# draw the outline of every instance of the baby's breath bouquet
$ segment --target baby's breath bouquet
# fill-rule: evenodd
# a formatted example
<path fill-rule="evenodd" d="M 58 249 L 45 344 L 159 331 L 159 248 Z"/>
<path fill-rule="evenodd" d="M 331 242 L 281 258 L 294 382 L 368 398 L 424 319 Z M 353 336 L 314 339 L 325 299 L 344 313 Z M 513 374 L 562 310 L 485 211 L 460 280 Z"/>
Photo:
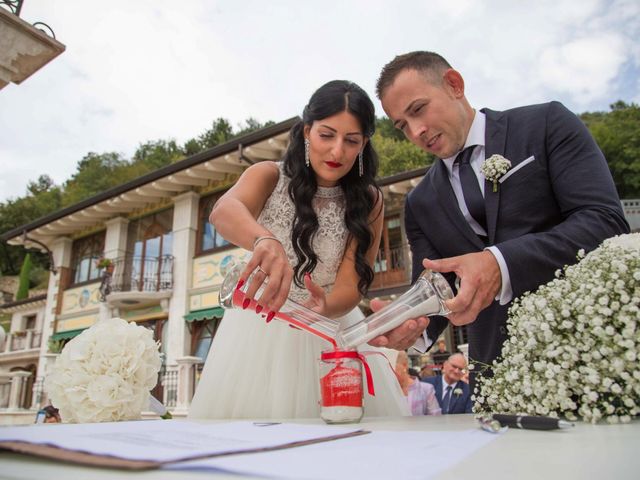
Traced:
<path fill-rule="evenodd" d="M 59 409 L 63 422 L 80 423 L 130 420 L 140 418 L 141 412 L 149 407 L 150 391 L 156 384 L 161 363 L 158 345 L 154 340 L 150 330 L 119 318 L 113 318 L 108 320 L 100 321 L 70 341 L 56 360 L 52 373 L 46 377 L 45 385 L 52 402 Z"/>
<path fill-rule="evenodd" d="M 502 359 L 493 364 L 494 377 L 480 377 L 476 389 L 476 411 L 532 414 L 537 415 L 563 416 L 571 420 L 581 419 L 594 423 L 605 418 L 609 423 L 628 422 L 640 411 L 640 232 L 607 239 L 599 248 L 585 256 L 583 250 L 578 253 L 579 263 L 556 273 L 556 279 L 517 300 L 509 312 L 508 326 L 510 336 L 502 349 Z"/>
<path fill-rule="evenodd" d="M 499 179 L 511 168 L 511 162 L 500 154 L 494 154 L 483 162 L 481 166 L 481 171 L 485 178 L 493 183 L 493 192 L 497 192 L 498 184 Z"/>

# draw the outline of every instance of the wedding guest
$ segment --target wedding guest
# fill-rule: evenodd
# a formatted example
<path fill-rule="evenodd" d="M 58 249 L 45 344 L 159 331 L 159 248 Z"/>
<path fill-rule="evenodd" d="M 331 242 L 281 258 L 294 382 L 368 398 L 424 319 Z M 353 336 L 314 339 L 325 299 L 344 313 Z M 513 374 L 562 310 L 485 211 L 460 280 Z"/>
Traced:
<path fill-rule="evenodd" d="M 332 81 L 318 88 L 303 111 L 302 118 L 290 131 L 290 143 L 282 162 L 260 162 L 248 168 L 234 185 L 217 201 L 209 220 L 226 240 L 253 253 L 241 278 L 245 280 L 253 273 L 246 295 L 259 303 L 258 311 L 235 309 L 227 310 L 212 343 L 189 413 L 190 418 L 309 418 L 319 416 L 320 383 L 317 364 L 321 350 L 330 348 L 330 344 L 304 331 L 291 328 L 283 321 L 270 322 L 288 297 L 346 325 L 364 317 L 357 306 L 373 279 L 373 265 L 381 236 L 383 217 L 383 198 L 376 185 L 377 157 L 371 141 L 375 126 L 375 113 L 372 101 L 360 87 L 349 81 Z M 383 355 L 372 355 L 369 360 L 375 379 L 375 396 L 365 395 L 365 416 L 393 416 L 410 415 L 397 381 Z M 255 295 L 264 282 L 264 291 Z"/>
<path fill-rule="evenodd" d="M 394 125 L 414 144 L 438 157 L 421 182 L 406 198 L 405 226 L 412 253 L 414 282 L 424 268 L 450 274 L 448 278 L 453 286 L 455 275 L 460 279 L 460 289 L 447 306 L 453 313 L 445 317 L 411 319 L 385 335 L 370 341 L 372 345 L 403 349 L 414 346 L 424 352 L 449 324 L 468 325 L 470 359 L 489 364 L 498 357 L 507 335 L 506 325 L 507 313 L 513 299 L 552 280 L 557 269 L 575 263 L 578 250 L 593 251 L 604 239 L 629 231 L 606 160 L 584 124 L 558 101 L 500 111 L 474 108 L 466 98 L 464 78 L 441 56 L 432 52 L 419 51 L 398 56 L 384 67 L 377 83 L 377 92 L 385 111 Z M 488 167 L 500 167 L 505 158 L 511 163 L 502 174 L 489 171 Z"/>
<path fill-rule="evenodd" d="M 436 396 L 436 392 L 432 384 L 424 383 L 413 377 L 409 372 L 409 360 L 405 351 L 399 351 L 397 356 L 395 370 L 399 382 L 403 392 L 407 396 L 407 400 L 411 410 L 412 415 L 440 415 L 441 411 Z"/>
<path fill-rule="evenodd" d="M 465 373 L 467 373 L 467 361 L 463 354 L 457 353 L 450 356 L 443 364 L 443 375 L 436 377 L 425 378 L 421 383 L 429 384 L 435 388 L 435 396 L 443 414 L 449 414 L 472 413 L 472 408 L 471 393 L 469 385 L 462 380 Z"/>
<path fill-rule="evenodd" d="M 435 376 L 436 374 L 433 369 L 433 365 L 429 364 L 426 364 L 421 368 L 420 373 L 420 379 L 424 379 L 430 377 Z"/>
<path fill-rule="evenodd" d="M 59 409 L 58 409 L 51 405 L 49 405 L 45 407 L 44 406 L 43 410 L 45 414 L 44 423 L 61 423 L 62 421 L 61 417 L 59 413 Z"/>
<path fill-rule="evenodd" d="M 433 363 L 436 367 L 438 369 L 438 373 L 440 373 L 444 362 L 450 356 L 450 352 L 446 349 L 446 343 L 444 339 L 439 339 L 437 342 L 438 349 L 432 353 L 432 359 Z"/>

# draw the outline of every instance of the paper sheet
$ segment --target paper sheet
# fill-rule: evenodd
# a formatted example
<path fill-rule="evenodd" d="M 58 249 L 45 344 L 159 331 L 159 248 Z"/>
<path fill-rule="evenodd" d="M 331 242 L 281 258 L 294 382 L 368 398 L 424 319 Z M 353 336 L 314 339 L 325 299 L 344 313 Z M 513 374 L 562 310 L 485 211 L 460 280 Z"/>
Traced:
<path fill-rule="evenodd" d="M 184 421 L 151 420 L 143 421 L 85 424 L 49 424 L 0 428 L 0 441 L 16 441 L 50 445 L 70 450 L 90 453 L 96 455 L 109 455 L 124 459 L 164 462 L 215 454 L 272 447 L 360 431 L 362 429 L 319 425 L 283 424 L 265 424 L 249 422 L 213 423 L 207 424 Z"/>
<path fill-rule="evenodd" d="M 174 470 L 226 471 L 241 474 L 287 479 L 311 480 L 342 479 L 388 480 L 392 479 L 423 480 L 435 477 L 443 471 L 452 467 L 495 439 L 497 435 L 478 430 L 462 431 L 423 432 L 415 431 L 375 431 L 367 435 L 284 450 L 252 454 L 249 462 L 247 456 L 237 455 L 177 463 L 163 467 Z"/>

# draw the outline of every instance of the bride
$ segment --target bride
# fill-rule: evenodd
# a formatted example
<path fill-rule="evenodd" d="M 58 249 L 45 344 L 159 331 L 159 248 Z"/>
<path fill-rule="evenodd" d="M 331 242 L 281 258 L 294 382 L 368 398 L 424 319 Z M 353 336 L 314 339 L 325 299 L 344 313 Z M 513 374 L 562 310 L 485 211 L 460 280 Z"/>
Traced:
<path fill-rule="evenodd" d="M 331 347 L 327 342 L 279 321 L 269 322 L 288 297 L 344 324 L 350 324 L 363 317 L 357 305 L 373 280 L 372 266 L 380 241 L 383 217 L 383 196 L 375 184 L 377 157 L 370 140 L 375 128 L 374 106 L 365 92 L 356 84 L 345 81 L 332 81 L 317 89 L 304 109 L 302 120 L 291 128 L 289 147 L 282 162 L 261 162 L 248 168 L 236 183 L 215 205 L 210 220 L 223 237 L 232 243 L 254 252 L 240 279 L 246 280 L 254 273 L 246 295 L 253 298 L 264 282 L 264 289 L 257 300 L 261 314 L 241 309 L 228 310 L 213 341 L 189 413 L 189 418 L 309 418 L 319 416 L 319 376 L 317 363 L 321 351 Z M 392 369 L 383 355 L 368 355 L 374 377 L 376 396 L 365 395 L 365 416 L 388 416 L 409 415 L 408 406 Z"/>

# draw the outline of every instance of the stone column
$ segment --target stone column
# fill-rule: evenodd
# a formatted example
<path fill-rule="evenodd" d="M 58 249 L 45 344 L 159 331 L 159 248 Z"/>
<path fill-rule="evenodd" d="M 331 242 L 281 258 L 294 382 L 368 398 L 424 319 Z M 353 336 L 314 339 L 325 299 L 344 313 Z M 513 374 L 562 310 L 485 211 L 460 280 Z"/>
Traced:
<path fill-rule="evenodd" d="M 168 364 L 176 364 L 176 358 L 183 357 L 187 352 L 189 339 L 187 333 L 184 316 L 189 311 L 189 300 L 188 291 L 191 286 L 192 266 L 195 251 L 198 216 L 199 196 L 193 192 L 187 192 L 174 198 L 173 237 L 173 291 L 169 307 L 169 316 L 167 324 L 168 332 L 168 344 L 166 350 Z"/>
<path fill-rule="evenodd" d="M 40 377 L 45 375 L 44 367 L 47 362 L 43 360 L 48 352 L 48 341 L 54 330 L 58 297 L 61 297 L 63 293 L 60 289 L 60 274 L 55 275 L 51 274 L 49 280 L 46 303 L 42 323 L 42 333 L 37 374 L 36 376 Z M 54 263 L 57 268 L 63 267 L 68 269 L 71 265 L 72 247 L 72 240 L 67 237 L 60 237 L 54 241 L 51 249 L 53 254 Z"/>
<path fill-rule="evenodd" d="M 114 259 L 125 256 L 126 252 L 127 237 L 129 220 L 122 217 L 115 217 L 105 222 L 106 228 L 104 254 L 106 258 Z"/>
<path fill-rule="evenodd" d="M 42 388 L 41 392 L 40 401 L 41 405 L 45 405 L 49 403 L 49 396 L 44 383 L 45 378 L 50 374 L 52 370 L 59 353 L 47 353 L 42 356 L 39 363 L 38 370 L 40 372 L 36 378 L 38 379 L 42 379 Z"/>
<path fill-rule="evenodd" d="M 33 335 L 33 331 L 32 330 L 28 330 L 26 333 L 25 343 L 24 350 L 31 349 Z"/>
<path fill-rule="evenodd" d="M 11 377 L 8 371 L 0 370 L 0 409 L 4 409 L 8 408 L 9 404 L 9 400 L 11 387 Z M 8 388 L 6 387 L 8 384 Z"/>
<path fill-rule="evenodd" d="M 186 415 L 188 412 L 191 401 L 195 392 L 195 372 L 196 366 L 203 363 L 203 361 L 200 357 L 192 356 L 183 357 L 175 359 L 178 364 L 178 389 L 177 404 L 175 409 L 176 413 L 180 414 L 182 413 Z"/>
<path fill-rule="evenodd" d="M 104 253 L 104 257 L 114 260 L 120 258 L 124 258 L 126 254 L 127 237 L 129 220 L 122 217 L 115 217 L 105 222 L 106 227 Z M 99 321 L 105 320 L 118 315 L 104 302 L 99 305 L 99 313 L 98 317 Z"/>
<path fill-rule="evenodd" d="M 6 353 L 12 351 L 13 335 L 11 332 L 6 333 L 5 346 L 4 352 Z"/>
<path fill-rule="evenodd" d="M 11 380 L 11 387 L 8 410 L 15 410 L 22 409 L 20 404 L 24 395 L 24 386 L 26 383 L 28 378 L 31 374 L 31 372 L 21 371 L 14 371 L 10 372 Z"/>

